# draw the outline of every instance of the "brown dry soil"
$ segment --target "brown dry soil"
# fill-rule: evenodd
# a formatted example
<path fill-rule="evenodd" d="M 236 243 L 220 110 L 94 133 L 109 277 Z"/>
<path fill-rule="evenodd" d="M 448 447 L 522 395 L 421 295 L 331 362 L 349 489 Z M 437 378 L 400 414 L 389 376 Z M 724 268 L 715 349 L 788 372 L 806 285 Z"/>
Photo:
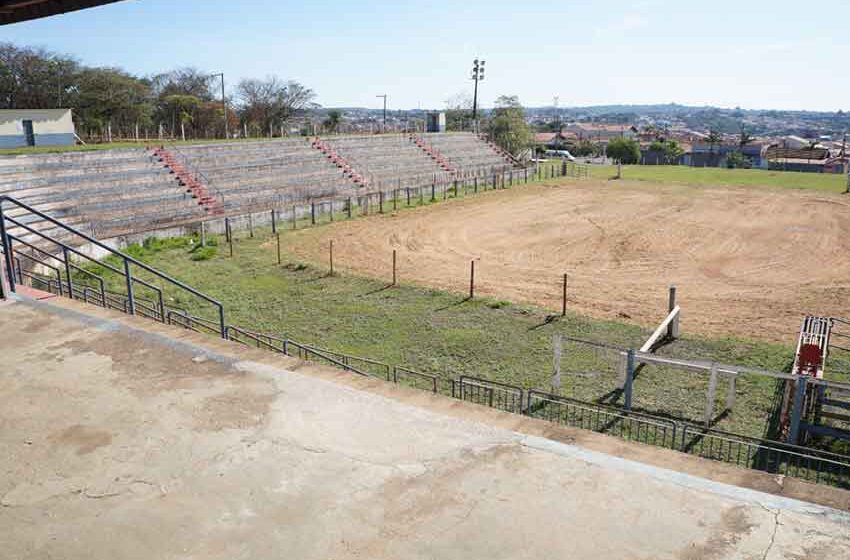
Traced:
<path fill-rule="evenodd" d="M 666 314 L 667 286 L 676 285 L 683 312 L 682 327 L 685 332 L 711 336 L 732 335 L 784 343 L 795 340 L 803 314 L 845 316 L 850 284 L 850 199 L 834 194 L 764 188 L 712 188 L 594 180 L 530 186 L 488 193 L 406 211 L 337 223 L 331 227 L 303 230 L 284 237 L 289 250 L 305 260 L 326 264 L 329 240 L 334 241 L 334 264 L 339 270 L 390 279 L 392 250 L 397 249 L 399 280 L 461 292 L 468 290 L 470 261 L 475 260 L 475 294 L 560 309 L 563 273 L 568 273 L 568 305 L 572 311 L 598 318 L 628 320 L 645 325 L 656 325 Z"/>

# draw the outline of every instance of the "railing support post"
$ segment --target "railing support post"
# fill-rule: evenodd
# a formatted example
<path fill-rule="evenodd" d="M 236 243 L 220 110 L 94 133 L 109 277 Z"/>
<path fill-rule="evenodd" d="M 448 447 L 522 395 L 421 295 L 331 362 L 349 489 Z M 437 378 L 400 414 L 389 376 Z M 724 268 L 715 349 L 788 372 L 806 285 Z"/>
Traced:
<path fill-rule="evenodd" d="M 679 336 L 679 319 L 677 316 L 669 325 L 667 335 L 669 338 L 674 339 Z M 670 285 L 668 297 L 668 314 L 674 310 L 676 306 L 676 287 Z"/>
<path fill-rule="evenodd" d="M 69 257 L 69 252 L 67 247 L 63 246 L 62 250 L 66 274 L 68 290 L 68 297 L 73 300 L 74 298 L 72 280 L 71 273 L 71 269 Z"/>
<path fill-rule="evenodd" d="M 130 267 L 130 262 L 125 257 L 124 262 L 124 269 L 128 299 L 127 298 L 128 306 L 128 313 L 131 315 L 135 315 L 135 302 L 133 284 Z M 69 277 L 69 286 L 70 284 L 70 275 Z"/>
<path fill-rule="evenodd" d="M 221 335 L 223 339 L 227 340 L 227 332 L 225 324 L 224 309 L 222 305 L 218 305 L 219 317 L 219 324 Z"/>
<path fill-rule="evenodd" d="M 798 444 L 800 433 L 800 427 L 807 388 L 808 378 L 800 375 L 797 379 L 789 430 L 788 443 L 794 445 Z"/>
<path fill-rule="evenodd" d="M 4 252 L 5 267 L 9 285 L 10 292 L 15 292 L 15 283 L 14 270 L 11 252 L 11 243 L 6 230 L 4 213 L 3 215 L 2 201 L 0 201 L 0 239 Z"/>
<path fill-rule="evenodd" d="M 717 386 L 718 368 L 716 362 L 711 364 L 708 392 L 705 408 L 704 417 L 704 426 L 708 429 L 711 425 L 714 409 L 716 390 Z"/>
<path fill-rule="evenodd" d="M 624 406 L 625 410 L 630 411 L 632 407 L 633 385 L 635 366 L 635 352 L 633 349 L 629 349 L 627 353 L 626 370 L 626 377 L 624 387 Z"/>

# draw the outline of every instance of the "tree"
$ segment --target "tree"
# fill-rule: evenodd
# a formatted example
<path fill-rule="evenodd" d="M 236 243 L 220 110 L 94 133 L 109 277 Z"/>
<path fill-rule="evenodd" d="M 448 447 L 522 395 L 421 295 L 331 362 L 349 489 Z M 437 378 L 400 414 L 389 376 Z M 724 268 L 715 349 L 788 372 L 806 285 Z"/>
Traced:
<path fill-rule="evenodd" d="M 662 153 L 664 158 L 665 163 L 670 163 L 675 161 L 683 155 L 684 151 L 676 141 L 663 138 L 659 138 L 652 142 L 649 147 L 649 150 Z"/>
<path fill-rule="evenodd" d="M 282 81 L 276 77 L 270 76 L 263 80 L 255 79 L 243 79 L 237 86 L 237 94 L 241 102 L 240 113 L 243 121 L 250 127 L 262 134 L 272 130 L 275 125 L 282 126 L 293 117 L 301 115 L 310 109 L 318 107 L 313 101 L 317 95 L 312 90 L 295 81 Z"/>
<path fill-rule="evenodd" d="M 183 67 L 153 76 L 151 82 L 154 93 L 157 97 L 162 98 L 173 95 L 192 96 L 203 101 L 211 101 L 215 96 L 213 92 L 214 84 L 214 77 L 209 73 L 193 67 Z"/>
<path fill-rule="evenodd" d="M 572 155 L 580 157 L 591 156 L 597 155 L 600 151 L 599 146 L 587 139 L 581 139 L 577 143 L 568 145 L 567 148 Z"/>
<path fill-rule="evenodd" d="M 726 163 L 727 167 L 731 169 L 742 168 L 747 168 L 747 169 L 751 167 L 751 161 L 747 158 L 739 151 L 736 151 L 729 154 L 726 159 Z"/>
<path fill-rule="evenodd" d="M 489 125 L 489 133 L 494 142 L 508 152 L 517 156 L 531 145 L 531 132 L 526 120 L 525 110 L 516 96 L 501 96 L 496 100 L 494 109 Z"/>
<path fill-rule="evenodd" d="M 739 136 L 738 145 L 741 150 L 747 145 L 754 141 L 754 137 L 748 133 L 742 125 Z"/>
<path fill-rule="evenodd" d="M 327 117 L 323 122 L 323 125 L 326 131 L 333 133 L 337 131 L 342 119 L 342 115 L 340 111 L 336 110 L 330 110 Z"/>
<path fill-rule="evenodd" d="M 637 141 L 621 137 L 610 139 L 607 148 L 607 156 L 622 164 L 635 164 L 639 162 L 641 156 L 640 151 L 640 147 Z"/>
<path fill-rule="evenodd" d="M 119 69 L 111 68 L 83 68 L 76 76 L 74 89 L 67 94 L 69 105 L 73 107 L 78 124 L 84 133 L 91 131 L 103 134 L 104 129 L 108 130 L 108 137 L 113 135 L 132 137 L 137 126 L 145 127 L 151 125 L 154 108 L 150 85 L 147 81 L 139 79 Z"/>
<path fill-rule="evenodd" d="M 6 109 L 41 108 L 58 108 L 67 102 L 67 90 L 75 86 L 75 78 L 79 65 L 74 59 L 41 49 L 22 47 L 18 47 L 11 43 L 0 43 L 0 108 Z"/>
<path fill-rule="evenodd" d="M 710 129 L 706 140 L 710 147 L 710 165 L 714 166 L 715 162 L 715 153 L 714 148 L 720 145 L 722 141 L 722 134 L 718 130 L 714 129 Z"/>
<path fill-rule="evenodd" d="M 468 128 L 468 123 L 472 123 L 471 114 L 473 103 L 472 97 L 467 92 L 460 92 L 445 101 L 446 109 L 446 129 L 453 131 L 462 131 Z"/>

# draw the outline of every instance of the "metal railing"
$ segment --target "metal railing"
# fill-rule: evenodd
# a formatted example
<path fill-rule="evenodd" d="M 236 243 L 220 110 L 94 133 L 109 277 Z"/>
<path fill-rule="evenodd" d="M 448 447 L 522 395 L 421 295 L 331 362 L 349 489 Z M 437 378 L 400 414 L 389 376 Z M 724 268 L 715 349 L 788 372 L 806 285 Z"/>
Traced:
<path fill-rule="evenodd" d="M 530 389 L 528 396 L 527 414 L 532 417 L 539 418 L 560 424 L 617 436 L 629 440 L 663 447 L 674 448 L 677 441 L 677 426 L 675 422 L 666 419 L 645 414 L 554 395 Z"/>
<path fill-rule="evenodd" d="M 456 385 L 455 397 L 461 400 L 484 405 L 513 413 L 522 414 L 524 409 L 524 391 L 520 387 L 468 376 L 461 376 Z"/>
<path fill-rule="evenodd" d="M 183 283 L 126 254 L 116 250 L 94 238 L 12 197 L 5 195 L 0 197 L 0 241 L 2 245 L 10 288 L 14 292 L 16 283 L 13 238 L 7 231 L 6 221 L 21 228 L 61 249 L 62 258 L 51 257 L 64 264 L 69 297 L 73 298 L 74 294 L 71 270 L 83 270 L 71 262 L 71 254 L 108 269 L 124 278 L 127 292 L 127 313 L 135 315 L 137 312 L 136 299 L 134 295 L 135 284 L 139 284 L 157 293 L 158 299 L 158 316 L 161 321 L 166 315 L 161 288 L 132 275 L 131 265 L 136 266 L 164 282 L 185 291 L 215 307 L 218 313 L 218 333 L 222 338 L 226 337 L 224 310 L 222 303 Z M 30 213 L 53 225 L 59 230 L 74 236 L 121 260 L 123 267 L 123 271 L 93 258 L 74 247 L 28 225 L 16 217 L 5 215 L 4 205 L 11 205 Z M 143 303 L 140 315 L 147 311 Z"/>
<path fill-rule="evenodd" d="M 223 193 L 200 168 L 200 164 L 191 158 L 178 148 L 174 142 L 166 142 L 166 148 L 174 153 L 181 161 L 189 173 L 193 175 L 195 180 L 199 181 L 204 187 L 213 191 L 223 207 L 225 201 Z"/>
<path fill-rule="evenodd" d="M 397 384 L 400 384 L 418 389 L 422 389 L 424 384 L 425 390 L 429 390 L 434 393 L 438 393 L 439 378 L 437 376 L 420 372 L 401 366 L 395 366 L 393 369 L 393 376 L 392 381 Z"/>

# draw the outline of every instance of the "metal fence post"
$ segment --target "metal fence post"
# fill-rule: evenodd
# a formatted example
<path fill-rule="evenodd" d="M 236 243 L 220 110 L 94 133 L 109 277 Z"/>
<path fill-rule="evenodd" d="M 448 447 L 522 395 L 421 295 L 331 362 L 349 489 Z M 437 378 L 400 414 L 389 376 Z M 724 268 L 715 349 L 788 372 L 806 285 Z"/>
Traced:
<path fill-rule="evenodd" d="M 281 252 L 280 239 L 280 235 L 279 233 L 275 233 L 277 246 L 277 262 L 279 266 L 281 263 Z"/>
<path fill-rule="evenodd" d="M 795 445 L 798 444 L 800 433 L 800 427 L 807 388 L 808 380 L 806 376 L 799 376 L 797 379 L 789 430 L 788 443 Z"/>
<path fill-rule="evenodd" d="M 475 268 L 475 261 L 471 260 L 470 272 L 469 295 L 469 299 L 472 300 L 474 296 L 474 290 Z"/>
<path fill-rule="evenodd" d="M 626 368 L 626 377 L 624 387 L 624 406 L 625 410 L 630 411 L 632 407 L 633 387 L 635 364 L 635 352 L 633 349 L 629 349 L 627 353 Z"/>
<path fill-rule="evenodd" d="M 135 316 L 135 301 L 133 287 L 133 282 L 131 274 L 130 266 L 130 262 L 125 257 L 124 262 L 124 269 L 127 289 L 128 297 L 128 313 Z M 70 286 L 70 275 L 69 277 L 69 288 Z"/>
<path fill-rule="evenodd" d="M 312 225 L 316 225 L 316 209 L 315 202 L 311 200 L 311 223 Z"/>
<path fill-rule="evenodd" d="M 676 287 L 670 285 L 668 297 L 668 314 L 673 311 L 676 306 Z M 670 338 L 677 338 L 679 335 L 679 319 L 677 316 L 669 325 L 667 335 Z"/>
<path fill-rule="evenodd" d="M 67 280 L 68 288 L 68 295 L 70 299 L 74 299 L 70 262 L 69 257 L 69 252 L 67 247 L 63 246 L 62 250 Z M 126 260 L 125 263 L 126 266 Z"/>
<path fill-rule="evenodd" d="M 271 212 L 272 231 L 273 235 L 277 233 L 276 218 L 276 213 L 275 209 L 272 209 Z"/>
<path fill-rule="evenodd" d="M 397 250 L 393 248 L 392 257 L 392 284 L 394 287 L 397 283 Z"/>
<path fill-rule="evenodd" d="M 11 252 L 11 243 L 6 231 L 5 222 L 2 205 L 2 200 L 0 200 L 0 242 L 2 242 L 4 253 L 4 257 L 6 268 L 6 272 L 9 284 L 9 288 L 10 292 L 15 292 L 15 284 L 14 271 Z"/>
<path fill-rule="evenodd" d="M 716 390 L 718 370 L 716 363 L 712 363 L 710 373 L 708 392 L 704 414 L 704 424 L 706 428 L 710 427 L 713 414 Z"/>
<path fill-rule="evenodd" d="M 12 244 L 6 231 L 6 218 L 3 217 L 3 201 L 0 199 L 0 241 L 3 245 L 3 257 L 6 262 L 6 276 L 9 281 L 9 292 L 15 292 L 15 272 L 14 265 L 12 262 L 12 252 L 11 250 Z"/>
<path fill-rule="evenodd" d="M 736 400 L 736 389 L 737 373 L 732 372 L 730 376 L 728 388 L 725 408 L 730 411 L 732 410 L 735 404 Z"/>
<path fill-rule="evenodd" d="M 562 307 L 562 311 L 561 315 L 566 317 L 567 305 L 567 289 L 568 277 L 567 273 L 564 273 L 563 278 L 563 286 Z"/>

